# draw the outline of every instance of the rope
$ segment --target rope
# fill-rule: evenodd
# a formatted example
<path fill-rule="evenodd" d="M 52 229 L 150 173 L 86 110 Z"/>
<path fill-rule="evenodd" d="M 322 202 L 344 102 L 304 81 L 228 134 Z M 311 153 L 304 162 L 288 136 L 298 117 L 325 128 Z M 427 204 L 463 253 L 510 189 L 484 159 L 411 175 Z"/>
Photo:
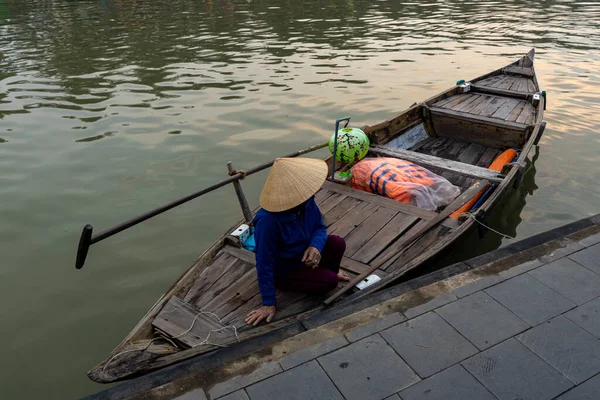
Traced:
<path fill-rule="evenodd" d="M 223 345 L 211 343 L 208 340 L 213 332 L 216 333 L 228 329 L 233 329 L 237 341 L 240 342 L 240 340 L 237 329 L 234 325 L 224 325 L 219 317 L 212 312 L 200 311 L 194 318 L 190 327 L 184 331 L 177 335 L 172 337 L 172 339 L 176 339 L 190 332 L 193 328 L 198 317 L 202 314 L 212 315 L 216 318 L 219 324 L 223 325 L 221 328 L 210 330 L 206 338 L 199 343 L 193 346 L 191 346 L 192 348 L 204 345 L 210 345 L 220 347 L 227 347 Z M 127 353 L 138 351 L 145 352 L 155 340 L 160 340 L 160 339 L 173 343 L 170 339 L 162 337 L 156 337 L 158 338 L 151 339 L 147 345 L 142 349 L 135 349 L 127 350 L 117 353 L 106 362 L 102 369 L 104 371 L 109 364 L 117 357 Z M 174 312 L 180 308 L 180 305 L 171 310 L 163 313 L 163 315 Z"/>
<path fill-rule="evenodd" d="M 233 171 L 229 172 L 229 176 L 232 176 L 237 174 L 241 174 L 243 176 L 239 179 L 245 179 L 245 178 L 247 175 L 247 171 L 245 170 L 239 170 L 233 169 L 231 170 Z"/>
<path fill-rule="evenodd" d="M 502 233 L 486 225 L 477 219 L 472 213 L 468 212 L 465 212 L 460 215 L 465 215 L 472 218 L 473 220 L 489 230 L 505 238 L 514 240 L 517 237 L 513 237 Z"/>

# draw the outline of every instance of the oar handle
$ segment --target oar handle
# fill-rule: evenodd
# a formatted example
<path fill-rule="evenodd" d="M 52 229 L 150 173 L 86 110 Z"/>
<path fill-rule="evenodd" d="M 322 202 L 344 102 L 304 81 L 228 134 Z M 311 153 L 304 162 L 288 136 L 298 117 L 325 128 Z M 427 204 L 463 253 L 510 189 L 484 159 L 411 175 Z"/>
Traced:
<path fill-rule="evenodd" d="M 89 224 L 84 226 L 82 231 L 78 247 L 76 258 L 76 268 L 81 269 L 85 262 L 88 252 L 89 248 L 92 243 L 92 237 L 93 227 Z"/>
<path fill-rule="evenodd" d="M 272 166 L 275 160 L 262 164 L 248 170 L 243 173 L 239 172 L 225 179 L 197 192 L 176 200 L 150 211 L 93 235 L 92 234 L 93 228 L 89 224 L 84 227 L 81 235 L 76 258 L 76 268 L 81 269 L 85 262 L 88 251 L 90 246 L 118 233 L 169 210 L 226 185 L 232 183 L 236 182 L 246 177 L 264 170 Z M 328 146 L 328 141 L 284 156 L 285 157 L 297 157 L 323 148 Z M 244 215 L 248 219 L 251 215 Z"/>

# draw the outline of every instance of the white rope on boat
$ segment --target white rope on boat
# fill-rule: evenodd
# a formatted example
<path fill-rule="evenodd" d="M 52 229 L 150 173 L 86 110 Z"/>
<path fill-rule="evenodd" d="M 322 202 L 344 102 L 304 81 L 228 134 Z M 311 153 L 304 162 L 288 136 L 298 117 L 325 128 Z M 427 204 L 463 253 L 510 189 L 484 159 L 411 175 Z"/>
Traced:
<path fill-rule="evenodd" d="M 486 225 L 480 221 L 470 212 L 464 212 L 460 215 L 465 215 L 473 219 L 473 220 L 489 230 L 505 238 L 514 240 L 517 237 L 513 237 L 502 233 Z"/>
<path fill-rule="evenodd" d="M 234 325 L 224 325 L 219 317 L 215 313 L 204 311 L 200 311 L 196 315 L 189 328 L 177 335 L 172 337 L 172 339 L 176 339 L 190 332 L 193 328 L 198 317 L 203 314 L 215 316 L 219 324 L 223 325 L 221 328 L 210 330 L 206 338 L 199 343 L 191 347 L 193 348 L 204 345 L 210 345 L 220 347 L 227 347 L 222 345 L 208 342 L 210 335 L 214 332 L 216 333 L 228 329 L 232 329 L 238 342 L 241 342 L 236 328 Z M 132 349 L 123 351 L 116 354 L 106 362 L 102 369 L 104 371 L 109 364 L 116 358 L 124 354 L 137 351 L 145 352 L 154 341 L 162 339 L 173 343 L 169 338 L 163 337 L 157 337 L 149 341 L 148 345 L 141 349 Z M 171 310 L 163 313 L 164 314 L 172 313 L 180 308 L 180 305 Z"/>

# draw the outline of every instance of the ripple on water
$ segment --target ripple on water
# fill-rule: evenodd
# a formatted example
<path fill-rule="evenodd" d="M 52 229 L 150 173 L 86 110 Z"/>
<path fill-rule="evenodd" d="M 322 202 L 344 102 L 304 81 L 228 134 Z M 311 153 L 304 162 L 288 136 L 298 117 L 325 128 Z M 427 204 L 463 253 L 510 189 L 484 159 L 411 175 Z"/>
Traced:
<path fill-rule="evenodd" d="M 467 79 L 500 66 L 535 46 L 541 85 L 548 93 L 547 127 L 535 173 L 519 227 L 509 227 L 521 238 L 598 211 L 600 130 L 600 52 L 600 2 L 572 0 L 511 2 L 503 1 L 320 1 L 286 2 L 282 0 L 197 2 L 192 0 L 156 1 L 19 2 L 10 0 L 0 6 L 0 239 L 6 261 L 0 268 L 2 294 L 29 307 L 25 316 L 8 308 L 2 315 L 13 322 L 13 331 L 26 332 L 32 319 L 49 328 L 22 338 L 0 336 L 14 345 L 7 356 L 12 360 L 8 397 L 79 397 L 97 389 L 86 382 L 83 372 L 107 354 L 156 298 L 204 247 L 239 218 L 235 197 L 225 190 L 184 206 L 103 243 L 90 251 L 90 268 L 77 275 L 65 271 L 72 266 L 73 248 L 82 225 L 91 221 L 99 230 L 226 177 L 225 161 L 231 158 L 241 169 L 329 138 L 335 118 L 349 114 L 356 125 L 377 123 L 404 108 L 447 88 L 459 79 Z M 49 351 L 69 347 L 75 355 L 62 369 L 55 369 Z M 256 204 L 263 175 L 243 184 L 251 203 Z M 30 383 L 30 376 L 45 376 L 44 392 Z M 96 346 L 74 340 L 73 329 Z M 31 362 L 18 348 L 27 348 L 27 354 L 44 355 Z M 32 275 L 44 285 L 30 289 Z M 45 342 L 44 332 L 57 335 Z M 47 308 L 60 311 L 48 316 Z"/>

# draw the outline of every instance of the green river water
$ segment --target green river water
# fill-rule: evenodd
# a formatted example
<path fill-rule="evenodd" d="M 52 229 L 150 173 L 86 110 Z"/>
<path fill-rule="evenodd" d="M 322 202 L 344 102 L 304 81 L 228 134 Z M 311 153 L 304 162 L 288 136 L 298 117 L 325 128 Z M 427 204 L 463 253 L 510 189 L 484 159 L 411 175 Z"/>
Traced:
<path fill-rule="evenodd" d="M 106 387 L 87 380 L 86 371 L 104 358 L 199 254 L 241 216 L 232 187 L 222 189 L 93 246 L 83 271 L 74 270 L 74 255 L 82 226 L 90 222 L 97 231 L 224 178 L 228 159 L 243 169 L 329 138 L 335 118 L 350 115 L 355 126 L 377 123 L 463 79 L 472 78 L 504 65 L 536 47 L 536 65 L 542 88 L 548 91 L 547 129 L 520 191 L 511 191 L 490 220 L 497 230 L 522 238 L 600 212 L 599 166 L 600 136 L 600 2 L 575 0 L 511 1 L 213 0 L 132 0 L 63 1 L 0 0 L 0 287 L 1 399 L 73 399 Z M 458 259 L 502 245 L 499 237 L 492 235 L 458 246 L 454 258 Z M 256 205 L 265 174 L 250 177 L 242 183 L 252 206 Z"/>

